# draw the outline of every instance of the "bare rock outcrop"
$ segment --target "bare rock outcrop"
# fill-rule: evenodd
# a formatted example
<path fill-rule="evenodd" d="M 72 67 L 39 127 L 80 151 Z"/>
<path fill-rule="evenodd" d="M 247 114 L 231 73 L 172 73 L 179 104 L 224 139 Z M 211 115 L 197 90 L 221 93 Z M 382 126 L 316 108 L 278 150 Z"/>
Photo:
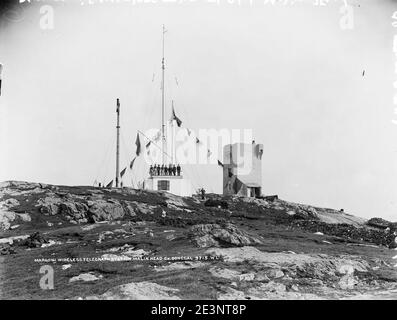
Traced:
<path fill-rule="evenodd" d="M 115 287 L 105 292 L 104 294 L 96 296 L 89 296 L 85 298 L 88 300 L 153 300 L 181 300 L 176 294 L 180 291 L 177 289 L 171 288 L 164 286 L 151 282 L 143 281 L 145 282 L 133 282 Z"/>
<path fill-rule="evenodd" d="M 85 223 L 88 221 L 87 218 L 88 207 L 85 203 L 68 201 L 59 204 L 60 212 L 61 214 L 65 214 L 67 218 L 68 217 L 69 217 L 75 221 L 81 223 Z"/>
<path fill-rule="evenodd" d="M 0 202 L 0 230 L 7 230 L 11 227 L 11 223 L 17 218 L 17 214 L 11 211 L 10 210 L 14 207 L 18 205 L 19 205 L 19 201 L 11 198 Z"/>
<path fill-rule="evenodd" d="M 190 231 L 190 235 L 193 242 L 196 246 L 204 248 L 210 247 L 231 246 L 244 246 L 261 244 L 261 240 L 257 238 L 252 236 L 236 227 L 235 225 L 229 223 L 223 226 L 216 224 L 201 224 L 191 227 Z"/>
<path fill-rule="evenodd" d="M 61 196 L 54 193 L 49 193 L 46 197 L 40 198 L 37 202 L 36 206 L 42 214 L 51 216 L 61 214 L 68 220 L 80 223 L 95 222 L 116 220 L 123 218 L 125 214 L 129 214 L 130 216 L 134 216 L 136 211 L 142 209 L 138 204 L 130 201 L 122 201 L 111 199 L 106 200 L 101 197 L 94 196 L 80 197 L 82 196 L 69 195 Z"/>
<path fill-rule="evenodd" d="M 125 213 L 122 205 L 117 201 L 113 201 L 111 202 L 103 200 L 97 200 L 89 207 L 88 216 L 90 221 L 93 222 L 107 221 L 119 219 L 123 217 Z"/>
<path fill-rule="evenodd" d="M 60 211 L 60 204 L 62 201 L 62 199 L 58 197 L 54 196 L 47 196 L 43 198 L 40 198 L 37 202 L 36 207 L 38 207 L 40 212 L 45 215 L 49 215 L 52 216 L 58 214 Z"/>
<path fill-rule="evenodd" d="M 295 217 L 295 218 L 308 219 L 318 219 L 318 213 L 316 209 L 316 208 L 307 205 L 299 204 L 288 202 L 281 200 L 277 200 L 271 205 L 274 205 L 277 209 L 286 210 L 287 210 L 288 214 Z"/>
<path fill-rule="evenodd" d="M 375 217 L 376 218 L 372 218 L 367 221 L 367 225 L 373 227 L 381 229 L 388 229 L 386 228 L 397 230 L 397 223 L 393 223 L 384 219 Z"/>

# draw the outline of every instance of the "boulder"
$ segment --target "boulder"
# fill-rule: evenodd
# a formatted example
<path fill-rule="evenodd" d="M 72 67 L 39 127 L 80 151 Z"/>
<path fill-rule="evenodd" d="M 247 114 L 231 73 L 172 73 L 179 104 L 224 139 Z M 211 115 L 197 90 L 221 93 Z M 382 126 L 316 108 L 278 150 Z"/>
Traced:
<path fill-rule="evenodd" d="M 22 245 L 32 248 L 42 247 L 43 244 L 45 244 L 49 243 L 48 239 L 43 235 L 39 232 L 36 232 L 30 236 L 24 241 L 23 240 Z"/>
<path fill-rule="evenodd" d="M 108 202 L 104 200 L 97 200 L 93 205 L 89 207 L 88 215 L 89 221 L 93 222 L 108 221 L 114 220 L 122 218 L 125 214 L 123 207 L 120 202 L 115 201 L 113 202 Z"/>
<path fill-rule="evenodd" d="M 17 214 L 18 218 L 23 222 L 31 222 L 31 220 L 32 220 L 30 215 L 28 213 L 24 213 L 22 214 Z"/>
<path fill-rule="evenodd" d="M 180 298 L 175 294 L 179 292 L 178 289 L 171 288 L 164 286 L 151 282 L 143 281 L 145 282 L 133 282 L 117 286 L 107 291 L 103 294 L 98 296 L 89 296 L 85 299 L 102 300 L 179 300 Z"/>
<path fill-rule="evenodd" d="M 217 200 L 209 199 L 203 204 L 207 207 L 215 207 L 224 209 L 228 209 L 228 204 L 227 202 L 222 200 Z"/>
<path fill-rule="evenodd" d="M 165 197 L 166 201 L 167 207 L 170 208 L 181 211 L 182 211 L 189 206 L 185 203 L 185 202 L 182 197 L 174 195 L 174 194 L 168 192 L 164 192 L 163 195 Z"/>
<path fill-rule="evenodd" d="M 318 214 L 316 209 L 310 206 L 298 205 L 296 212 L 297 216 L 299 216 L 303 218 L 318 219 Z"/>
<path fill-rule="evenodd" d="M 269 282 L 260 284 L 260 286 L 254 288 L 250 288 L 248 292 L 252 295 L 262 297 L 268 293 L 282 293 L 286 291 L 286 287 L 284 284 L 271 281 Z"/>
<path fill-rule="evenodd" d="M 0 230 L 7 230 L 11 227 L 11 223 L 16 219 L 16 215 L 14 212 L 6 211 L 0 209 Z"/>
<path fill-rule="evenodd" d="M 345 290 L 349 290 L 354 289 L 355 286 L 359 283 L 354 276 L 350 274 L 345 274 L 347 275 L 342 276 L 338 283 L 338 285 L 341 289 Z"/>
<path fill-rule="evenodd" d="M 154 266 L 154 270 L 157 272 L 166 272 L 180 270 L 201 268 L 207 266 L 202 262 L 188 261 L 184 261 L 182 262 L 177 262 L 173 263 L 163 266 Z"/>
<path fill-rule="evenodd" d="M 69 280 L 70 283 L 78 281 L 89 282 L 98 280 L 102 278 L 102 276 L 101 275 L 97 276 L 95 274 L 91 273 L 84 273 L 77 276 L 73 277 L 70 279 Z"/>
<path fill-rule="evenodd" d="M 375 217 L 376 218 L 372 218 L 367 221 L 367 225 L 368 225 L 372 227 L 383 229 L 385 229 L 391 226 L 392 224 L 392 223 L 386 220 L 381 218 L 377 218 Z"/>
<path fill-rule="evenodd" d="M 241 274 L 239 271 L 225 268 L 213 267 L 209 269 L 209 271 L 212 276 L 219 278 L 223 278 L 231 280 L 239 280 L 239 278 Z"/>
<path fill-rule="evenodd" d="M 297 219 L 310 220 L 318 220 L 319 218 L 319 214 L 316 208 L 308 205 L 301 204 L 290 202 L 289 202 L 282 200 L 278 200 L 274 202 L 270 202 L 272 208 L 276 210 L 281 210 L 287 213 L 288 215 L 293 216 Z"/>
<path fill-rule="evenodd" d="M 39 207 L 39 210 L 42 214 L 47 215 L 55 215 L 59 213 L 60 211 L 60 207 L 61 199 L 57 197 L 50 196 L 46 196 L 48 197 L 38 199 L 36 207 Z"/>
<path fill-rule="evenodd" d="M 196 246 L 204 248 L 208 247 L 221 246 L 244 246 L 261 244 L 261 241 L 257 238 L 254 237 L 239 229 L 234 225 L 230 223 L 224 226 L 221 226 L 217 224 L 201 224 L 191 227 L 190 231 L 190 235 L 193 242 Z"/>
<path fill-rule="evenodd" d="M 11 246 L 6 244 L 2 244 L 1 246 L 0 244 L 0 255 L 5 255 L 14 254 L 16 253 L 14 248 Z"/>
<path fill-rule="evenodd" d="M 284 272 L 279 269 L 271 269 L 265 274 L 270 278 L 275 278 L 275 279 L 284 277 Z"/>
<path fill-rule="evenodd" d="M 125 201 L 127 214 L 129 214 L 131 216 L 136 216 L 136 211 L 135 211 L 136 206 L 132 205 L 134 204 L 128 201 Z"/>
<path fill-rule="evenodd" d="M 133 205 L 134 205 L 137 212 L 141 214 L 153 214 L 158 207 L 153 205 L 145 204 L 147 203 L 133 202 L 128 202 Z"/>
<path fill-rule="evenodd" d="M 263 199 L 267 201 L 273 202 L 277 200 L 278 200 L 278 195 L 271 195 L 267 196 L 264 196 Z"/>
<path fill-rule="evenodd" d="M 60 203 L 59 207 L 60 209 L 60 213 L 63 214 L 67 215 L 73 218 L 73 220 L 80 222 L 87 222 L 86 218 L 88 210 L 88 206 L 86 204 L 78 202 L 67 201 L 65 202 Z"/>
<path fill-rule="evenodd" d="M 11 198 L 10 198 L 6 200 L 0 203 L 0 205 L 4 208 L 8 208 L 6 209 L 10 208 L 20 205 L 19 201 L 15 199 Z"/>
<path fill-rule="evenodd" d="M 19 201 L 11 198 L 0 202 L 0 230 L 6 230 L 10 229 L 11 225 L 11 223 L 15 220 L 17 216 L 16 213 L 8 210 L 12 208 L 19 205 Z"/>

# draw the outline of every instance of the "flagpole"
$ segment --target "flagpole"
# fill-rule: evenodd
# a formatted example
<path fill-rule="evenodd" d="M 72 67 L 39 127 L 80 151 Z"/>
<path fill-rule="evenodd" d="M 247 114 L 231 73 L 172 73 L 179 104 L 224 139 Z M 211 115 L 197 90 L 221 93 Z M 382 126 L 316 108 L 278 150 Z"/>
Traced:
<path fill-rule="evenodd" d="M 172 135 L 171 144 L 171 156 L 172 164 L 174 164 L 174 133 L 175 135 L 174 128 L 174 119 L 171 119 L 171 131 Z M 174 102 L 172 99 L 172 110 L 174 110 Z"/>
<path fill-rule="evenodd" d="M 165 153 L 165 140 L 166 142 L 165 133 L 165 105 L 164 101 L 165 91 L 165 80 L 164 82 L 165 76 L 165 67 L 164 48 L 164 41 L 165 27 L 163 24 L 163 28 L 162 47 L 162 164 L 165 164 L 164 151 Z"/>
<path fill-rule="evenodd" d="M 116 188 L 118 188 L 119 184 L 119 144 L 120 126 L 119 120 L 120 112 L 120 103 L 118 97 L 117 100 L 117 107 L 116 111 L 117 115 L 117 124 L 116 128 L 117 132 L 117 137 L 116 156 L 116 175 L 115 179 L 116 183 Z"/>
<path fill-rule="evenodd" d="M 174 139 L 175 133 L 174 124 L 174 120 L 171 120 L 171 132 L 172 136 L 171 145 L 171 163 L 174 164 L 174 158 L 175 160 L 174 151 Z"/>

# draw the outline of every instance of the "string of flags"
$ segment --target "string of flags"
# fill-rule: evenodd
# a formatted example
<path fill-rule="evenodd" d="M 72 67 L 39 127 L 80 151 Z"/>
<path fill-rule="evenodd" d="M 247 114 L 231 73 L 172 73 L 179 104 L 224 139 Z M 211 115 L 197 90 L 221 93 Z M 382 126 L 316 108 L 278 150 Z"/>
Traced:
<path fill-rule="evenodd" d="M 142 146 L 139 133 L 138 131 L 135 143 L 136 147 L 136 155 L 131 161 L 129 165 L 129 169 L 132 170 L 135 160 L 139 157 L 142 152 Z M 151 139 L 144 145 L 147 150 L 148 155 L 150 153 L 149 148 L 152 145 L 153 141 L 158 141 L 161 137 L 161 131 L 158 131 L 155 136 Z M 171 121 L 175 120 L 179 128 L 182 124 L 182 120 L 178 117 L 177 116 L 175 112 L 174 106 L 172 106 L 172 114 Z M 189 136 L 191 136 L 192 132 L 190 129 L 185 127 L 186 131 Z M 207 157 L 211 157 L 212 153 L 210 149 L 207 149 Z M 217 164 L 221 167 L 224 167 L 224 164 L 219 160 L 217 160 Z M 127 168 L 125 168 L 121 171 L 120 176 L 123 177 L 125 173 Z M 202 144 L 202 143 L 198 137 L 196 137 L 196 144 Z M 107 185 L 111 186 L 113 182 L 113 180 Z"/>

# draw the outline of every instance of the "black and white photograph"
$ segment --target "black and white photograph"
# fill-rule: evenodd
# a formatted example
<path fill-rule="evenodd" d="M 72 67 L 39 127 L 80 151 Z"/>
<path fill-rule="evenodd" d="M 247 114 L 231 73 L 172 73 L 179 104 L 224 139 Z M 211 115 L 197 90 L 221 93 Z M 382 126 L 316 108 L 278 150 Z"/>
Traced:
<path fill-rule="evenodd" d="M 143 308 L 146 317 L 165 318 L 242 317 L 263 301 L 286 300 L 397 300 L 397 0 L 0 0 L 0 300 L 84 300 L 101 300 L 144 300 L 133 308 Z"/>

